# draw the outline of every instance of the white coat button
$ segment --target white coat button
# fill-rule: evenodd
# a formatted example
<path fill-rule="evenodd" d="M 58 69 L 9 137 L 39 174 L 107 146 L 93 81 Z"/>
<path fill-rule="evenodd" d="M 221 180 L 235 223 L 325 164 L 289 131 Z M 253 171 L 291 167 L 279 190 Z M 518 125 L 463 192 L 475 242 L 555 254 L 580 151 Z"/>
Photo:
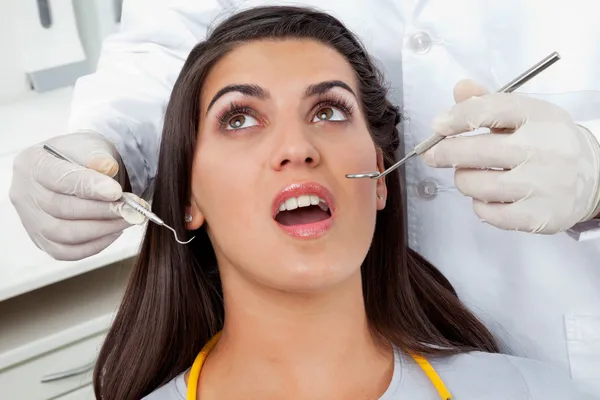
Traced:
<path fill-rule="evenodd" d="M 431 47 L 432 43 L 431 37 L 427 33 L 423 32 L 416 33 L 410 38 L 409 43 L 412 50 L 417 53 L 425 53 L 429 51 Z"/>
<path fill-rule="evenodd" d="M 437 195 L 440 190 L 436 182 L 432 180 L 423 180 L 418 183 L 416 190 L 419 197 L 429 200 L 430 199 L 434 199 Z"/>

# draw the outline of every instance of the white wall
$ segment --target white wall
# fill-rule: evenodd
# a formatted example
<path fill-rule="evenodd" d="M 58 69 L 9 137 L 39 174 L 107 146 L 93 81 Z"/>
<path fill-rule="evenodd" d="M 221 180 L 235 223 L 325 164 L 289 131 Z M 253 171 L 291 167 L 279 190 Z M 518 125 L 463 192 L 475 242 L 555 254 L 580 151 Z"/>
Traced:
<path fill-rule="evenodd" d="M 118 29 L 116 10 L 120 9 L 119 0 L 47 0 L 52 14 L 52 26 L 48 28 L 41 27 L 36 0 L 0 0 L 0 105 L 3 106 L 39 95 L 31 87 L 26 74 L 32 71 L 41 71 L 81 62 L 86 64 L 87 72 L 93 71 L 97 62 L 102 40 Z M 66 73 L 60 76 L 68 77 Z"/>
<path fill-rule="evenodd" d="M 13 3 L 20 0 L 0 0 L 0 10 L 4 10 L 0 14 L 0 55 L 0 89 L 0 103 L 16 98 L 24 92 L 27 88 L 25 76 L 21 72 L 21 61 L 19 52 L 14 40 L 14 33 L 16 29 L 12 11 L 12 7 Z"/>

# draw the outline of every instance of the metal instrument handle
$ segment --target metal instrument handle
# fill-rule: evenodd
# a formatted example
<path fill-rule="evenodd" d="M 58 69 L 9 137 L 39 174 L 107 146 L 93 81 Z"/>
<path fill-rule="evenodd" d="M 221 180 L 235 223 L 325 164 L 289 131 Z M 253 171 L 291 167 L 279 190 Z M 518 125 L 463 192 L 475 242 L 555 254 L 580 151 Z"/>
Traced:
<path fill-rule="evenodd" d="M 435 134 L 434 134 L 424 141 L 417 145 L 414 149 L 415 153 L 419 155 L 420 155 L 434 146 L 446 138 L 447 137 Z"/>

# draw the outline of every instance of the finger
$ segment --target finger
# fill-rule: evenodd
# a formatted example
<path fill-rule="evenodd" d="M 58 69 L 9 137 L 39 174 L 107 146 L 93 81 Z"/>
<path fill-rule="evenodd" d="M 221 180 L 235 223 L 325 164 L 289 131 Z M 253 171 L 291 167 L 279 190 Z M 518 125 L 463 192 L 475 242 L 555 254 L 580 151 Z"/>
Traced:
<path fill-rule="evenodd" d="M 458 190 L 465 195 L 486 203 L 496 202 L 509 203 L 518 201 L 526 198 L 529 193 L 529 188 L 521 183 L 511 179 L 511 171 L 482 170 L 472 169 L 457 169 L 455 172 L 455 185 Z"/>
<path fill-rule="evenodd" d="M 498 228 L 506 230 L 512 230 L 533 233 L 543 233 L 547 230 L 549 218 L 541 218 L 537 215 L 533 214 L 530 208 L 523 207 L 521 202 L 505 204 L 499 203 L 485 203 L 474 199 L 473 204 L 473 209 L 476 215 L 483 221 Z"/>
<path fill-rule="evenodd" d="M 100 154 L 96 156 L 92 156 L 85 164 L 85 167 L 89 168 L 108 176 L 114 178 L 119 170 L 119 166 L 118 162 L 111 157 L 104 154 Z"/>
<path fill-rule="evenodd" d="M 49 241 L 59 244 L 75 245 L 89 242 L 108 235 L 119 233 L 131 226 L 123 219 L 99 220 L 63 220 L 57 219 L 48 215 L 44 215 L 39 222 L 42 227 L 40 230 L 40 235 Z"/>
<path fill-rule="evenodd" d="M 465 79 L 458 82 L 455 86 L 453 93 L 455 102 L 458 103 L 462 102 L 472 97 L 477 97 L 489 94 L 489 91 L 485 87 L 474 81 L 469 79 Z M 513 133 L 515 129 L 495 128 L 491 128 L 490 131 L 494 133 Z"/>
<path fill-rule="evenodd" d="M 67 220 L 105 220 L 118 219 L 122 217 L 118 211 L 116 203 L 103 201 L 83 199 L 78 197 L 56 193 L 46 189 L 41 188 L 40 200 L 36 202 L 42 210 L 48 214 L 58 219 Z"/>
<path fill-rule="evenodd" d="M 468 137 L 463 137 L 449 138 L 440 142 L 424 153 L 421 156 L 426 163 L 433 167 L 442 168 L 495 168 L 510 169 L 515 167 L 522 163 L 526 158 L 526 152 L 520 147 L 512 144 L 511 135 L 489 134 L 482 134 Z"/>
<path fill-rule="evenodd" d="M 88 242 L 73 245 L 69 244 L 51 242 L 46 238 L 40 238 L 44 242 L 43 246 L 43 250 L 53 257 L 54 259 L 62 261 L 74 261 L 83 259 L 97 254 L 109 246 L 121 236 L 122 232 L 117 233 L 97 238 Z M 38 247 L 42 248 L 39 244 Z"/>
<path fill-rule="evenodd" d="M 119 170 L 119 165 L 113 156 L 116 152 L 113 146 L 108 140 L 98 133 L 91 131 L 82 131 L 73 134 L 56 137 L 52 139 L 53 143 L 59 148 L 61 152 L 73 160 L 79 165 L 95 170 L 105 175 L 112 177 L 116 176 Z"/>
<path fill-rule="evenodd" d="M 515 130 L 523 124 L 527 118 L 527 109 L 526 105 L 528 100 L 524 97 L 514 94 L 496 93 L 486 95 L 479 97 L 472 97 L 457 104 L 448 112 L 437 117 L 433 123 L 433 128 L 436 133 L 440 135 L 447 136 L 468 132 L 481 127 Z"/>
<path fill-rule="evenodd" d="M 455 102 L 458 103 L 462 102 L 472 97 L 482 96 L 489 93 L 487 89 L 473 80 L 465 79 L 458 82 L 455 86 L 453 92 Z"/>
<path fill-rule="evenodd" d="M 45 188 L 54 192 L 64 194 L 73 195 L 83 199 L 87 199 L 103 201 L 116 201 L 122 196 L 122 188 L 115 180 L 99 172 L 66 162 L 46 153 L 40 157 L 39 162 L 33 168 L 34 179 Z M 39 151 L 45 151 L 41 149 Z"/>

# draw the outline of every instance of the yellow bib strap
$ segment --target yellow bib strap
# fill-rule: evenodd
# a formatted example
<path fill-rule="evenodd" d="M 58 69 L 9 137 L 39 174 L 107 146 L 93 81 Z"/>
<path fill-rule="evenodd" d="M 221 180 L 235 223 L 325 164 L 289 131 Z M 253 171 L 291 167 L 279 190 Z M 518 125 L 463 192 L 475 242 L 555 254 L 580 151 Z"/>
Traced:
<path fill-rule="evenodd" d="M 215 346 L 220 338 L 221 332 L 219 332 L 209 340 L 209 342 L 205 345 L 197 356 L 192 366 L 190 373 L 188 377 L 187 392 L 187 400 L 196 400 L 197 396 L 197 387 L 199 380 L 200 372 L 206 358 L 210 352 Z"/>
<path fill-rule="evenodd" d="M 411 354 L 411 356 L 423 370 L 434 386 L 438 392 L 442 400 L 452 400 L 452 397 L 442 380 L 437 373 L 430 363 L 423 357 Z"/>
<path fill-rule="evenodd" d="M 188 377 L 187 390 L 187 400 L 197 400 L 197 389 L 200 373 L 207 356 L 215 346 L 219 339 L 221 332 L 220 332 L 213 336 L 210 340 L 202 349 L 196 358 L 193 364 Z M 452 397 L 442 380 L 428 361 L 423 357 L 411 354 L 411 356 L 423 370 L 438 392 L 442 400 L 452 400 Z"/>

